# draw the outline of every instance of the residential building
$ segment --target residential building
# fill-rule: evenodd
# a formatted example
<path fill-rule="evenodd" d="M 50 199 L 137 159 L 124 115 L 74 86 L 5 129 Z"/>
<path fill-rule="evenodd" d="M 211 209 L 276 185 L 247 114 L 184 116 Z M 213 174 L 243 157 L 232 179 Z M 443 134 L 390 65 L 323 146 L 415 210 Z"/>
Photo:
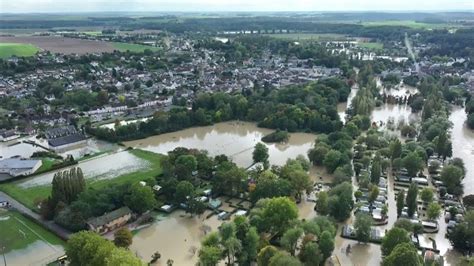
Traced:
<path fill-rule="evenodd" d="M 42 160 L 35 160 L 15 158 L 10 158 L 8 159 L 0 160 L 0 174 L 7 174 L 13 177 L 30 175 L 37 171 L 42 165 Z"/>
<path fill-rule="evenodd" d="M 122 226 L 126 224 L 132 217 L 132 211 L 127 207 L 123 207 L 110 212 L 98 217 L 93 218 L 88 220 L 87 223 L 89 230 L 102 234 L 106 233 Z"/>

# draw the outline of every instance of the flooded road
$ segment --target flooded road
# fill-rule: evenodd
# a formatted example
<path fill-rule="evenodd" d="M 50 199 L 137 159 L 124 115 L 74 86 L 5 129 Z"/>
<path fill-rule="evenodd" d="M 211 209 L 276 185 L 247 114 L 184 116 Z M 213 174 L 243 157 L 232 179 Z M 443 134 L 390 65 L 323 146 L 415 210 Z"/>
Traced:
<path fill-rule="evenodd" d="M 104 179 L 113 178 L 128 173 L 145 169 L 149 166 L 148 162 L 137 157 L 126 151 L 118 152 L 117 153 L 107 154 L 82 161 L 78 164 L 70 167 L 31 177 L 20 183 L 18 185 L 23 188 L 27 188 L 35 186 L 50 184 L 56 172 L 66 170 L 72 167 L 79 167 L 82 169 L 85 178 Z"/>
<path fill-rule="evenodd" d="M 453 157 L 457 157 L 463 159 L 466 170 L 466 174 L 463 181 L 464 189 L 464 195 L 474 194 L 474 131 L 469 129 L 466 124 L 467 115 L 463 108 L 456 106 L 451 110 L 450 121 L 454 124 L 451 132 L 451 136 L 453 152 Z"/>
<path fill-rule="evenodd" d="M 198 127 L 191 128 L 171 133 L 154 136 L 144 139 L 123 143 L 128 147 L 138 148 L 164 154 L 178 147 L 194 148 L 201 150 L 207 150 L 210 156 L 214 156 L 224 154 L 230 157 L 239 167 L 249 167 L 252 163 L 252 154 L 254 146 L 261 141 L 262 137 L 274 131 L 273 130 L 257 127 L 254 123 L 235 121 L 230 122 L 219 123 L 212 126 Z M 265 144 L 269 150 L 269 160 L 271 165 L 283 165 L 290 158 L 295 158 L 299 155 L 306 156 L 308 151 L 313 145 L 316 138 L 316 134 L 300 133 L 291 133 L 287 143 Z"/>

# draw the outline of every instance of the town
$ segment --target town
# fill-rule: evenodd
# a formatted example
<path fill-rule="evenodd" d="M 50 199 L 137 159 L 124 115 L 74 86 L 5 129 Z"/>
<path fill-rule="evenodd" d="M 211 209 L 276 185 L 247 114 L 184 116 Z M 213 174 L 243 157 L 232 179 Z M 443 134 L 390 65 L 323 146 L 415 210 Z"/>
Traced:
<path fill-rule="evenodd" d="M 382 14 L 393 18 L 375 18 L 373 13 L 347 13 L 342 22 L 328 12 L 323 24 L 318 14 L 308 13 L 303 16 L 247 16 L 220 15 L 214 18 L 205 15 L 113 16 L 60 19 L 42 18 L 32 25 L 27 14 L 6 14 L 0 25 L 0 245 L 5 265 L 336 265 L 472 265 L 474 201 L 474 77 L 472 47 L 472 12 L 447 13 L 446 22 L 410 22 L 394 18 L 416 16 L 410 13 Z M 438 21 L 438 12 L 418 18 L 423 21 Z M 353 23 L 353 16 L 364 23 Z"/>

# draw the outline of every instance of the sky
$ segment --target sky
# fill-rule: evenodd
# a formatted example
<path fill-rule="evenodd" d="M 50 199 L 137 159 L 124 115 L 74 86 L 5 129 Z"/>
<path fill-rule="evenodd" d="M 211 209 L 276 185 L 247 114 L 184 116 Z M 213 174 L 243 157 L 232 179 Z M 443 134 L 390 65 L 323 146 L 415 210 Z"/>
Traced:
<path fill-rule="evenodd" d="M 108 11 L 123 12 L 155 12 L 191 12 L 214 11 L 334 11 L 474 11 L 474 0 L 0 0 L 0 13 L 24 13 L 47 12 L 104 12 Z"/>

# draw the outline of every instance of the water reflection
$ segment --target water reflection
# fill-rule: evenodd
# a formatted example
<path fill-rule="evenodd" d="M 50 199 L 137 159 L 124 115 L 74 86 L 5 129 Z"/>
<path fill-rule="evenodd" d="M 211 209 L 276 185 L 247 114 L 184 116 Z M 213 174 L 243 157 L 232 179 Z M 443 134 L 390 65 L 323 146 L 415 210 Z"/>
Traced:
<path fill-rule="evenodd" d="M 176 132 L 159 135 L 140 140 L 127 142 L 124 145 L 143 149 L 165 154 L 169 151 L 179 147 L 193 148 L 203 150 L 207 150 L 212 157 L 221 154 L 225 154 L 231 157 L 235 163 L 242 167 L 248 167 L 252 162 L 252 155 L 253 149 L 256 143 L 260 142 L 262 137 L 274 131 L 270 129 L 259 128 L 253 123 L 235 121 L 231 122 L 219 123 L 212 126 L 190 128 Z M 277 144 L 266 144 L 269 150 L 269 160 L 271 164 L 282 165 L 286 162 L 288 158 L 294 158 L 299 155 L 306 155 L 308 150 L 313 146 L 316 135 L 305 133 L 292 133 L 287 143 Z"/>

